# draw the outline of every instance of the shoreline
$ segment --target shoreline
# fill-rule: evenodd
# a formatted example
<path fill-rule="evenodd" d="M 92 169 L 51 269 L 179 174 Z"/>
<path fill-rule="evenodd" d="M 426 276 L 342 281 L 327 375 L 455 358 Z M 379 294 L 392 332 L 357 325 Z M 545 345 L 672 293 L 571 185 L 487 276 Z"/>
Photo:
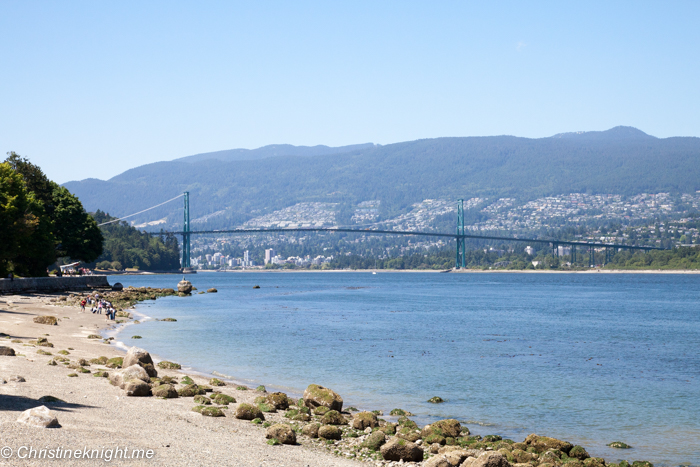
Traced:
<path fill-rule="evenodd" d="M 74 407 L 79 405 L 81 391 L 76 390 L 76 383 L 90 386 L 84 398 L 93 398 L 93 392 L 97 391 L 104 395 L 96 405 L 102 404 L 99 416 L 116 416 L 108 409 L 110 400 L 124 401 L 129 403 L 129 408 L 120 414 L 130 420 L 139 415 L 147 415 L 151 423 L 161 427 L 173 419 L 186 420 L 187 425 L 179 427 L 178 435 L 190 438 L 190 426 L 194 420 L 202 423 L 199 428 L 205 427 L 209 431 L 219 431 L 214 426 L 221 420 L 227 429 L 222 431 L 243 434 L 246 441 L 235 454 L 239 457 L 236 465 L 269 465 L 259 461 L 247 463 L 250 459 L 247 453 L 250 448 L 264 457 L 272 460 L 271 466 L 283 461 L 292 461 L 288 456 L 299 457 L 300 465 L 337 466 L 366 465 L 367 461 L 375 465 L 391 465 L 377 457 L 359 460 L 351 460 L 328 453 L 328 447 L 303 436 L 296 438 L 304 446 L 270 446 L 265 443 L 263 430 L 258 426 L 242 420 L 238 420 L 227 414 L 225 418 L 209 419 L 191 411 L 192 402 L 186 398 L 169 399 L 155 403 L 148 403 L 155 398 L 124 397 L 122 392 L 102 378 L 94 378 L 91 374 L 81 375 L 75 378 L 66 378 L 62 369 L 45 365 L 54 357 L 32 355 L 35 350 L 41 351 L 42 347 L 29 347 L 29 339 L 41 334 L 36 331 L 46 331 L 47 338 L 57 347 L 45 349 L 54 354 L 56 348 L 70 349 L 71 357 L 83 355 L 87 359 L 103 355 L 109 358 L 117 356 L 123 357 L 130 345 L 117 339 L 123 331 L 133 325 L 133 320 L 119 324 L 104 319 L 104 315 L 94 315 L 88 310 L 83 313 L 76 307 L 57 306 L 49 302 L 56 295 L 36 295 L 0 296 L 0 310 L 24 315 L 22 322 L 13 323 L 28 336 L 20 338 L 21 343 L 14 342 L 17 353 L 26 353 L 23 357 L 11 358 L 12 370 L 17 370 L 16 374 L 26 373 L 43 378 L 50 375 L 51 385 L 41 387 L 41 391 L 64 400 Z M 4 433 L 11 433 L 7 440 L 18 442 L 28 433 L 27 429 L 18 429 L 13 417 L 19 414 L 11 409 L 9 418 L 5 402 L 0 407 L 0 426 Z M 100 425 L 89 412 L 97 409 L 94 405 L 89 409 L 75 408 L 79 419 L 82 415 L 85 426 L 92 435 L 86 439 L 109 445 L 105 438 L 106 433 L 94 429 L 93 424 Z M 221 374 L 200 372 L 194 368 L 176 370 L 166 370 L 158 369 L 159 376 L 177 376 L 188 375 L 199 384 L 206 384 L 208 379 L 214 376 L 221 378 Z M 254 398 L 261 395 L 258 391 L 233 389 L 241 383 L 234 376 L 226 379 L 234 384 L 228 384 L 223 392 L 233 396 L 239 402 L 247 402 L 252 403 Z M 29 318 L 40 315 L 45 310 L 60 320 L 59 326 L 50 326 L 35 324 Z M 156 449 L 157 458 L 164 459 L 159 456 L 166 453 L 169 464 L 181 465 L 173 461 L 184 452 L 171 449 Z M 95 332 L 113 337 L 115 341 L 106 345 L 102 339 L 85 339 L 89 333 Z M 0 376 L 8 377 L 8 357 L 0 357 Z M 279 422 L 290 423 L 280 414 L 266 414 L 267 419 Z M 56 439 L 61 439 L 63 434 L 70 430 L 44 430 Z M 204 450 L 212 444 L 211 439 L 195 442 L 196 448 Z M 0 329 L 7 332 L 5 316 L 0 311 Z M 152 319 L 132 306 L 128 309 L 132 314 L 137 314 Z M 65 404 L 58 403 L 53 405 L 45 404 L 53 410 L 61 410 Z M 8 385 L 0 385 L 0 394 L 7 395 L 6 389 L 13 389 Z M 344 451 L 337 441 L 334 446 L 349 456 L 353 451 Z M 162 408 L 165 403 L 170 408 L 163 413 L 153 406 Z M 146 435 L 142 428 L 137 428 L 132 425 L 138 435 Z M 224 438 L 220 442 L 230 444 L 230 438 Z M 60 422 L 64 417 L 64 412 L 58 412 Z M 14 385 L 26 385 L 30 387 L 28 383 L 18 383 Z M 29 407 L 27 400 L 22 407 Z M 7 345 L 2 339 L 0 345 Z M 155 364 L 162 360 L 154 359 Z M 178 453 L 173 458 L 169 455 Z M 57 378 L 56 371 L 61 373 Z M 94 354 L 99 349 L 100 354 Z M 423 462 L 414 465 L 427 464 Z M 72 427 L 67 423 L 66 428 Z"/>
<path fill-rule="evenodd" d="M 321 270 L 299 269 L 261 269 L 227 270 L 223 271 L 215 270 L 197 270 L 197 274 L 230 273 L 344 273 L 454 273 L 500 273 L 555 274 L 595 274 L 599 273 L 610 274 L 700 274 L 700 270 L 693 270 L 647 269 L 642 270 L 608 269 L 595 268 L 579 270 L 534 270 L 530 269 L 516 270 L 494 269 L 451 269 L 446 270 L 426 269 L 347 269 Z M 135 274 L 128 273 L 123 275 L 144 275 L 147 273 Z"/>

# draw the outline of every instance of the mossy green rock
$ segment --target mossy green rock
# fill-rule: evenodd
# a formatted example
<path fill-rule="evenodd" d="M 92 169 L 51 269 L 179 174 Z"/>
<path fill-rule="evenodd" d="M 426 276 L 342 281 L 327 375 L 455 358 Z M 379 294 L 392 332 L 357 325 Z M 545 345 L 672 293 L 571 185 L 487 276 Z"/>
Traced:
<path fill-rule="evenodd" d="M 235 417 L 238 419 L 247 420 L 252 420 L 256 418 L 260 418 L 261 420 L 265 420 L 263 413 L 258 407 L 247 403 L 241 403 L 236 409 Z"/>
<path fill-rule="evenodd" d="M 108 372 L 103 371 L 99 371 L 93 374 L 94 377 L 105 377 L 105 378 L 109 376 Z"/>
<path fill-rule="evenodd" d="M 608 444 L 606 445 L 613 448 L 622 449 L 629 449 L 632 447 L 624 442 L 616 441 Z"/>
<path fill-rule="evenodd" d="M 168 361 L 160 361 L 162 362 L 158 362 L 157 366 L 162 369 L 181 369 L 181 365 L 177 363 Z"/>
<path fill-rule="evenodd" d="M 313 411 L 314 415 L 320 416 L 324 416 L 323 415 L 331 410 L 327 407 L 323 406 L 319 406 L 313 409 Z"/>
<path fill-rule="evenodd" d="M 256 404 L 260 409 L 262 412 L 271 413 L 276 413 L 277 411 L 274 406 L 263 402 L 261 402 Z"/>
<path fill-rule="evenodd" d="M 571 443 L 553 438 L 531 434 L 526 438 L 524 442 L 528 447 L 532 447 L 536 452 L 540 453 L 550 449 L 556 449 L 565 453 L 568 454 L 573 447 Z"/>
<path fill-rule="evenodd" d="M 606 462 L 603 458 L 589 457 L 583 461 L 584 467 L 604 467 L 606 466 Z"/>
<path fill-rule="evenodd" d="M 181 383 L 182 384 L 188 385 L 195 384 L 193 380 L 188 376 L 187 375 L 182 378 Z"/>
<path fill-rule="evenodd" d="M 382 432 L 386 434 L 384 435 L 392 436 L 396 434 L 396 427 L 397 425 L 392 423 L 388 423 L 384 426 L 380 426 L 382 427 L 377 428 L 377 430 Z"/>
<path fill-rule="evenodd" d="M 568 454 L 569 457 L 574 458 L 581 460 L 584 460 L 589 458 L 590 456 L 587 452 L 582 446 L 576 445 L 571 448 Z"/>
<path fill-rule="evenodd" d="M 266 439 L 277 439 L 283 444 L 293 445 L 296 444 L 296 434 L 290 425 L 281 423 L 277 423 L 267 428 L 266 433 Z"/>
<path fill-rule="evenodd" d="M 415 428 L 408 426 L 400 426 L 396 433 L 396 437 L 407 441 L 414 442 L 421 438 L 421 434 Z"/>
<path fill-rule="evenodd" d="M 236 403 L 236 399 L 234 397 L 224 394 L 214 394 L 210 397 L 216 404 L 221 405 L 227 405 L 230 403 Z"/>
<path fill-rule="evenodd" d="M 216 387 L 226 386 L 225 385 L 227 384 L 221 380 L 216 378 L 212 378 L 209 382 L 209 385 Z"/>
<path fill-rule="evenodd" d="M 652 463 L 647 461 L 635 461 L 632 463 L 632 467 L 654 467 Z"/>
<path fill-rule="evenodd" d="M 205 406 L 200 412 L 203 416 L 212 417 L 224 417 L 225 415 L 223 411 L 220 408 L 216 407 L 207 407 Z"/>
<path fill-rule="evenodd" d="M 440 420 L 424 427 L 420 435 L 424 438 L 434 435 L 442 436 L 446 438 L 449 437 L 456 438 L 460 436 L 461 432 L 461 425 L 456 419 L 447 419 L 443 420 Z"/>
<path fill-rule="evenodd" d="M 177 390 L 179 397 L 192 397 L 197 395 L 201 395 L 206 394 L 204 390 L 199 388 L 196 384 L 189 384 L 182 389 Z"/>
<path fill-rule="evenodd" d="M 364 430 L 369 427 L 374 428 L 378 426 L 378 420 L 376 415 L 372 412 L 364 411 L 365 412 L 360 412 L 355 415 L 352 421 L 352 428 L 359 430 Z"/>
<path fill-rule="evenodd" d="M 342 436 L 342 432 L 337 426 L 331 425 L 321 425 L 318 430 L 318 437 L 322 439 L 331 440 L 340 440 Z"/>
<path fill-rule="evenodd" d="M 71 353 L 66 350 L 61 350 L 57 352 L 59 354 L 64 355 L 68 355 Z"/>
<path fill-rule="evenodd" d="M 307 407 L 312 408 L 320 406 L 324 406 L 339 412 L 342 410 L 343 402 L 342 397 L 330 389 L 316 384 L 310 384 L 304 392 L 303 397 L 304 402 Z"/>
<path fill-rule="evenodd" d="M 178 391 L 170 384 L 161 384 L 151 389 L 154 397 L 169 398 L 178 398 Z"/>
<path fill-rule="evenodd" d="M 34 318 L 33 319 L 34 323 L 50 325 L 57 325 L 58 321 L 56 317 L 52 316 L 38 316 Z"/>
<path fill-rule="evenodd" d="M 320 427 L 320 423 L 309 423 L 311 424 L 304 425 L 302 428 L 302 434 L 310 438 L 318 438 L 318 432 Z"/>
<path fill-rule="evenodd" d="M 394 437 L 387 441 L 380 449 L 382 456 L 385 460 L 411 462 L 419 462 L 423 460 L 424 456 L 423 450 L 417 445 L 412 442 L 400 438 Z"/>
<path fill-rule="evenodd" d="M 366 448 L 372 451 L 379 451 L 382 445 L 386 443 L 386 436 L 384 432 L 378 430 L 374 431 L 362 442 L 361 447 Z"/>
<path fill-rule="evenodd" d="M 121 368 L 123 364 L 123 357 L 115 357 L 110 359 L 109 359 L 105 365 L 109 368 Z"/>
<path fill-rule="evenodd" d="M 267 404 L 272 406 L 278 410 L 285 410 L 289 408 L 289 400 L 287 394 L 280 392 L 275 392 L 266 395 L 265 400 Z"/>
<path fill-rule="evenodd" d="M 194 396 L 194 402 L 201 405 L 211 405 L 212 401 L 207 397 L 203 395 L 198 395 Z"/>
<path fill-rule="evenodd" d="M 435 396 L 431 398 L 426 402 L 437 404 L 439 403 L 443 403 L 444 401 L 443 399 L 437 396 Z"/>
<path fill-rule="evenodd" d="M 335 410 L 331 410 L 323 415 L 320 422 L 325 425 L 347 425 L 348 423 L 347 419 L 341 414 Z"/>
<path fill-rule="evenodd" d="M 265 386 L 263 385 L 259 385 L 256 389 L 256 391 L 265 393 L 266 391 L 267 393 Z"/>

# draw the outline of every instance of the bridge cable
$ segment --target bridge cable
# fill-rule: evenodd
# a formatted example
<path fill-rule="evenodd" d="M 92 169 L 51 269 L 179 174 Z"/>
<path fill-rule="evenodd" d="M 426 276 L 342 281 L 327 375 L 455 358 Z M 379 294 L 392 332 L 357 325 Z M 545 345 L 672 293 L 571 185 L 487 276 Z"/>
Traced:
<path fill-rule="evenodd" d="M 99 224 L 98 223 L 98 227 L 101 226 L 113 223 L 127 218 L 132 217 L 150 210 L 161 206 L 181 197 L 185 195 L 183 193 L 169 200 L 159 204 L 146 209 L 130 215 L 121 217 L 110 221 Z"/>

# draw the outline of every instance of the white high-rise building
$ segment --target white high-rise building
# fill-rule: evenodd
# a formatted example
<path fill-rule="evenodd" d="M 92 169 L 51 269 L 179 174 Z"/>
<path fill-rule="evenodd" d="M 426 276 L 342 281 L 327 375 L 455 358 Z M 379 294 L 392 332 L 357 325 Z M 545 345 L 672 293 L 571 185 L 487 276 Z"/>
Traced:
<path fill-rule="evenodd" d="M 272 262 L 272 257 L 273 259 L 276 255 L 276 251 L 273 249 L 266 249 L 265 252 L 265 257 L 264 264 L 267 265 L 267 264 Z"/>

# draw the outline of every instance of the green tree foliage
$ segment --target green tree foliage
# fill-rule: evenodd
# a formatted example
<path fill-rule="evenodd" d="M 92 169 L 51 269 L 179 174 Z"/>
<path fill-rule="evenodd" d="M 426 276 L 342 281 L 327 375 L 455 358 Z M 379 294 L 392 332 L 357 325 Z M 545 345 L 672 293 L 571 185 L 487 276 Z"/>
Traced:
<path fill-rule="evenodd" d="M 45 275 L 46 266 L 62 256 L 86 262 L 94 261 L 102 252 L 102 235 L 93 218 L 87 213 L 78 199 L 65 188 L 48 179 L 40 168 L 11 151 L 6 160 L 7 165 L 17 174 L 21 176 L 27 190 L 41 207 L 41 212 L 38 216 L 39 221 L 33 232 L 32 242 L 21 253 L 16 259 L 16 272 L 31 275 Z"/>
<path fill-rule="evenodd" d="M 125 222 L 121 221 L 105 225 L 101 227 L 104 238 L 104 250 L 97 260 L 99 267 L 116 269 L 129 268 L 136 268 L 142 270 L 175 270 L 180 268 L 179 247 L 177 239 L 171 235 L 152 236 L 146 233 L 139 231 Z M 93 215 L 95 221 L 99 224 L 116 219 L 99 210 Z"/>
<path fill-rule="evenodd" d="M 696 269 L 700 269 L 700 246 L 694 247 L 680 247 L 669 250 L 642 252 L 638 252 L 624 251 L 616 253 L 611 263 L 605 266 L 610 269 L 670 269 L 675 270 Z"/>
<path fill-rule="evenodd" d="M 21 175 L 13 170 L 10 164 L 0 162 L 0 275 L 5 276 L 10 272 L 19 275 L 35 274 L 40 275 L 45 272 L 46 265 L 51 263 L 53 256 L 52 246 L 53 238 L 49 229 L 50 223 L 46 217 L 41 203 L 37 202 L 33 193 L 29 192 Z"/>

